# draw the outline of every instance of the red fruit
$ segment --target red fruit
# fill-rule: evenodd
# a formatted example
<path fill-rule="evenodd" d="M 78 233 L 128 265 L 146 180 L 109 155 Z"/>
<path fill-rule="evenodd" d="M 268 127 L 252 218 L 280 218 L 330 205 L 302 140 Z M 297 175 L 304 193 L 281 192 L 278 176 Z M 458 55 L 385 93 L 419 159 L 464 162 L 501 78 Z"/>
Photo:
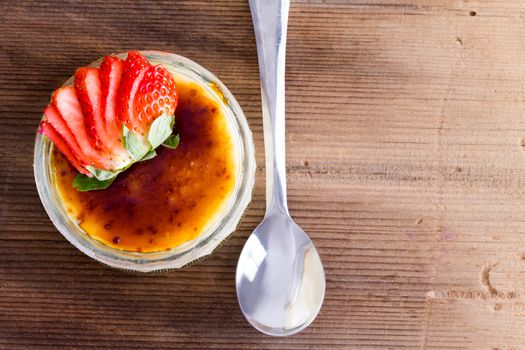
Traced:
<path fill-rule="evenodd" d="M 134 99 L 133 118 L 133 124 L 138 127 L 140 133 L 146 133 L 154 119 L 164 114 L 174 115 L 178 101 L 178 97 L 176 90 L 175 82 L 171 73 L 161 65 L 150 67 L 146 72 L 140 84 Z"/>
<path fill-rule="evenodd" d="M 45 116 L 41 124 L 40 132 L 49 137 L 76 168 L 82 173 L 89 175 L 86 169 L 88 165 L 105 170 L 117 170 L 127 166 L 132 159 L 123 145 L 122 134 L 122 125 L 125 124 L 130 130 L 143 135 L 147 134 L 152 122 L 162 114 L 174 115 L 177 106 L 178 98 L 174 79 L 170 72 L 161 66 L 152 66 L 139 52 L 130 52 L 125 61 L 113 56 L 105 56 L 99 68 L 79 68 L 75 74 L 74 87 L 63 87 L 53 93 L 51 102 L 45 111 Z"/>
<path fill-rule="evenodd" d="M 118 94 L 117 106 L 118 110 L 118 117 L 121 123 L 123 123 L 131 130 L 139 133 L 138 125 L 134 125 L 133 120 L 134 110 L 133 112 L 134 104 L 134 98 L 145 73 L 150 66 L 149 62 L 138 52 L 129 52 L 126 60 L 124 63 L 122 78 L 119 89 Z"/>
<path fill-rule="evenodd" d="M 104 123 L 102 118 L 101 95 L 101 86 L 99 76 L 99 70 L 96 68 L 83 67 L 76 70 L 74 77 L 74 81 L 75 91 L 82 110 L 87 131 L 94 142 L 97 149 L 107 151 L 108 138 L 105 132 Z"/>
<path fill-rule="evenodd" d="M 105 56 L 100 65 L 100 77 L 102 97 L 102 108 L 103 118 L 105 122 L 105 131 L 110 141 L 109 147 L 116 153 L 125 154 L 125 150 L 122 143 L 122 123 L 118 120 L 116 106 L 118 90 L 120 85 L 123 69 L 123 62 L 120 58 L 113 56 Z"/>
<path fill-rule="evenodd" d="M 82 152 L 77 142 L 75 137 L 67 125 L 54 106 L 48 105 L 44 112 L 44 119 L 60 136 L 74 155 L 78 158 L 80 163 L 85 164 L 89 164 Z"/>
<path fill-rule="evenodd" d="M 81 107 L 77 98 L 74 87 L 61 87 L 53 93 L 51 103 L 56 109 L 75 138 L 83 155 L 84 155 L 88 164 L 100 169 L 108 170 L 112 170 L 113 166 L 111 160 L 107 158 L 104 154 L 95 148 L 93 140 L 88 135 Z"/>
<path fill-rule="evenodd" d="M 77 154 L 69 147 L 67 143 L 58 131 L 46 120 L 41 120 L 39 132 L 49 138 L 61 152 L 77 170 L 81 173 L 90 177 L 94 176 L 87 171 L 77 158 Z"/>

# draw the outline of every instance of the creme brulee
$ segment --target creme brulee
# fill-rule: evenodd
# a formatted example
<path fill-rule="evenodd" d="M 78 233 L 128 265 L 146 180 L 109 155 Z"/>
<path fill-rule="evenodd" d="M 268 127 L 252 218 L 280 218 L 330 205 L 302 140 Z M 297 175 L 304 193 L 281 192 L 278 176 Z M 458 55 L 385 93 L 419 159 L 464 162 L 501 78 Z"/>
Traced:
<path fill-rule="evenodd" d="M 236 172 L 234 145 L 227 117 L 220 106 L 209 92 L 195 83 L 187 81 L 175 75 L 179 99 L 175 115 L 175 133 L 180 134 L 180 145 L 175 149 L 157 148 L 157 157 L 134 165 L 120 175 L 110 187 L 103 190 L 80 192 L 71 186 L 77 173 L 60 152 L 54 149 L 51 161 L 56 186 L 64 206 L 71 217 L 92 237 L 111 247 L 129 251 L 150 252 L 171 249 L 197 237 L 216 220 L 226 205 L 234 189 Z"/>

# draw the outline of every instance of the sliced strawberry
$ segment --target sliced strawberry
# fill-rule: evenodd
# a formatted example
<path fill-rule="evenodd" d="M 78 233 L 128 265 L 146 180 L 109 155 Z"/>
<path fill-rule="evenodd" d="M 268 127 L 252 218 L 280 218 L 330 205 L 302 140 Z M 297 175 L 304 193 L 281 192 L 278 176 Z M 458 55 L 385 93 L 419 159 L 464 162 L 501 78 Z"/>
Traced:
<path fill-rule="evenodd" d="M 176 90 L 175 82 L 171 73 L 161 65 L 151 66 L 146 72 L 140 84 L 134 99 L 133 118 L 133 124 L 137 126 L 142 134 L 146 133 L 154 119 L 164 114 L 170 115 L 174 115 L 178 101 L 178 97 Z"/>
<path fill-rule="evenodd" d="M 74 155 L 78 158 L 81 163 L 85 164 L 89 164 L 88 160 L 84 156 L 77 142 L 75 137 L 65 122 L 56 109 L 53 105 L 48 105 L 44 111 L 44 120 L 48 122 L 53 128 L 62 138 Z"/>
<path fill-rule="evenodd" d="M 105 130 L 107 135 L 110 140 L 109 147 L 116 153 L 124 153 L 125 151 L 122 142 L 122 123 L 117 119 L 116 107 L 117 95 L 122 76 L 123 68 L 123 62 L 120 58 L 113 56 L 105 56 L 100 65 L 100 76 L 102 96 L 102 108 L 105 124 Z"/>
<path fill-rule="evenodd" d="M 100 169 L 113 170 L 114 167 L 110 159 L 101 151 L 96 149 L 92 137 L 88 135 L 84 119 L 80 105 L 76 95 L 74 87 L 69 86 L 60 88 L 53 93 L 51 103 L 56 109 L 74 136 L 82 152 L 86 158 L 88 164 Z"/>
<path fill-rule="evenodd" d="M 117 168 L 125 166 L 129 161 L 129 156 L 122 143 L 122 132 L 111 134 L 107 132 L 105 116 L 103 109 L 106 98 L 105 91 L 103 91 L 99 69 L 83 67 L 78 69 L 75 74 L 75 90 L 84 115 L 87 130 L 92 139 L 95 143 L 97 150 L 101 151 L 111 159 Z"/>
<path fill-rule="evenodd" d="M 123 145 L 122 134 L 122 125 L 143 136 L 147 135 L 153 121 L 163 114 L 174 115 L 177 106 L 178 98 L 174 79 L 170 72 L 162 66 L 152 66 L 139 52 L 130 52 L 125 61 L 113 56 L 105 56 L 99 68 L 81 68 L 76 71 L 74 86 L 60 88 L 53 93 L 51 103 L 46 109 L 40 132 L 50 138 L 74 166 L 83 174 L 90 175 L 86 168 L 90 165 L 99 169 L 115 171 L 128 165 L 133 160 Z"/>
<path fill-rule="evenodd" d="M 139 127 L 133 123 L 134 107 L 134 98 L 145 73 L 150 66 L 149 62 L 138 52 L 129 52 L 126 60 L 124 63 L 122 78 L 119 89 L 117 103 L 118 113 L 118 117 L 121 123 L 124 123 L 129 129 L 139 133 L 140 131 Z"/>
<path fill-rule="evenodd" d="M 46 120 L 42 120 L 40 124 L 39 132 L 49 138 L 61 152 L 77 170 L 81 173 L 90 177 L 94 176 L 88 172 L 80 162 L 77 157 L 76 153 L 70 148 L 68 144 L 58 131 Z"/>
<path fill-rule="evenodd" d="M 83 113 L 86 127 L 89 134 L 95 143 L 95 148 L 100 149 L 107 150 L 108 138 L 105 131 L 105 124 L 102 118 L 101 93 L 101 85 L 99 77 L 99 70 L 96 68 L 83 67 L 76 70 L 74 77 L 74 81 L 75 91 Z"/>

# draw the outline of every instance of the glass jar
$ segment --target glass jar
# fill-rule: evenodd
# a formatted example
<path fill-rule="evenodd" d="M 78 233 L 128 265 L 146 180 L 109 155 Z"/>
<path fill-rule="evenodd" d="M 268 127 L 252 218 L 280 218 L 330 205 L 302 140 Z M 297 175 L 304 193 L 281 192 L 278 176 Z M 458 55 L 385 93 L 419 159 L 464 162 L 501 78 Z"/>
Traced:
<path fill-rule="evenodd" d="M 256 167 L 253 140 L 247 121 L 239 105 L 231 93 L 218 78 L 204 68 L 189 59 L 171 53 L 155 51 L 140 51 L 153 64 L 162 64 L 174 74 L 181 75 L 203 87 L 223 109 L 231 127 L 237 166 L 234 189 L 225 207 L 212 223 L 196 238 L 170 250 L 146 253 L 126 251 L 110 247 L 91 237 L 69 216 L 62 203 L 57 189 L 51 164 L 52 142 L 40 134 L 36 137 L 34 153 L 34 173 L 37 189 L 44 208 L 55 226 L 63 236 L 82 252 L 99 262 L 118 269 L 141 272 L 161 271 L 184 267 L 211 254 L 236 228 L 251 198 L 254 184 Z M 100 64 L 101 60 L 97 60 L 89 66 L 96 67 Z M 71 85 L 74 78 L 70 78 L 64 85 Z M 122 58 L 126 57 L 126 53 L 117 55 Z"/>

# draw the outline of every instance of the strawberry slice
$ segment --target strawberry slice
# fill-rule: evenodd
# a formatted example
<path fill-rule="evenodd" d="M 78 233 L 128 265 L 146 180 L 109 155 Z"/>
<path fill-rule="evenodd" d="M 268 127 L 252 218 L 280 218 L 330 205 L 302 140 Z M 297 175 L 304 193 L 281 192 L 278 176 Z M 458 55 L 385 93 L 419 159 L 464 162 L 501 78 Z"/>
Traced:
<path fill-rule="evenodd" d="M 78 158 L 80 163 L 87 164 L 89 163 L 85 158 L 74 136 L 69 128 L 54 106 L 48 105 L 44 112 L 44 119 L 61 137 L 73 154 Z"/>
<path fill-rule="evenodd" d="M 124 63 L 122 78 L 118 93 L 118 117 L 121 123 L 123 123 L 131 130 L 137 133 L 141 132 L 138 125 L 133 124 L 134 110 L 134 99 L 140 84 L 146 71 L 150 66 L 149 62 L 138 52 L 129 52 L 126 60 Z"/>
<path fill-rule="evenodd" d="M 76 153 L 70 148 L 68 144 L 58 131 L 53 127 L 51 123 L 46 120 L 42 120 L 40 124 L 39 132 L 49 138 L 74 167 L 81 173 L 90 177 L 94 176 L 88 172 L 80 162 Z"/>
<path fill-rule="evenodd" d="M 60 88 L 53 93 L 51 103 L 56 109 L 74 136 L 88 164 L 100 169 L 109 170 L 113 170 L 113 165 L 110 159 L 106 157 L 102 151 L 95 148 L 93 139 L 88 134 L 82 112 L 74 87 L 69 86 Z"/>
<path fill-rule="evenodd" d="M 164 114 L 170 115 L 174 115 L 178 101 L 178 97 L 176 90 L 175 82 L 171 73 L 161 65 L 151 66 L 146 72 L 140 84 L 134 99 L 133 118 L 133 123 L 139 130 L 141 134 L 147 133 L 154 119 Z"/>
<path fill-rule="evenodd" d="M 122 143 L 122 131 L 115 133 L 108 133 L 104 110 L 105 102 L 107 97 L 101 81 L 102 77 L 98 68 L 92 68 L 84 67 L 77 69 L 75 76 L 75 90 L 84 115 L 86 127 L 90 136 L 95 143 L 96 148 L 102 150 L 106 156 L 113 161 L 115 168 L 121 168 L 128 164 L 130 160 L 129 156 Z"/>
<path fill-rule="evenodd" d="M 105 130 L 102 112 L 101 99 L 101 85 L 99 77 L 99 70 L 96 68 L 83 67 L 76 70 L 74 77 L 74 83 L 75 91 L 83 113 L 86 127 L 95 144 L 96 149 L 108 150 L 107 146 L 110 142 Z"/>
<path fill-rule="evenodd" d="M 105 56 L 100 65 L 100 77 L 102 97 L 102 111 L 105 124 L 105 131 L 109 139 L 109 148 L 118 154 L 127 154 L 122 143 L 122 123 L 117 119 L 116 107 L 117 95 L 122 77 L 123 67 L 123 62 L 120 58 L 113 56 Z"/>

